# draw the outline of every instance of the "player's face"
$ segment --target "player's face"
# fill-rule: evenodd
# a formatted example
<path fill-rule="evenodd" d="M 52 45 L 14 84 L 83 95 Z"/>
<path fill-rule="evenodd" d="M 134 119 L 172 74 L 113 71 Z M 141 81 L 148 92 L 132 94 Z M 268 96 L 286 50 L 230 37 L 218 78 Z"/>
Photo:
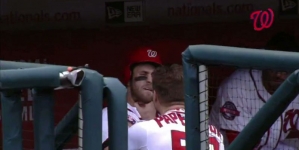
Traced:
<path fill-rule="evenodd" d="M 137 65 L 133 70 L 132 77 L 132 81 L 130 82 L 131 94 L 133 99 L 137 102 L 139 102 L 148 103 L 152 101 L 153 92 L 152 85 L 152 77 L 151 75 L 155 68 L 155 67 L 149 64 L 139 64 L 141 65 Z"/>
<path fill-rule="evenodd" d="M 279 71 L 267 70 L 266 72 L 265 70 L 265 75 L 264 79 L 268 84 L 268 90 L 269 90 L 271 91 L 267 91 L 271 93 L 275 92 L 275 91 L 285 80 L 289 75 L 291 73 Z"/>

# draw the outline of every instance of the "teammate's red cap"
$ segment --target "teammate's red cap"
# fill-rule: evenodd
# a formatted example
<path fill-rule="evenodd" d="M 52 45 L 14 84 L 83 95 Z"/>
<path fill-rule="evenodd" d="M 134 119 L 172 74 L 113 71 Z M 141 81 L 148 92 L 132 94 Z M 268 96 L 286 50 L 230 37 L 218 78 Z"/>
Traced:
<path fill-rule="evenodd" d="M 138 50 L 132 52 L 129 57 L 128 64 L 125 69 L 124 79 L 124 83 L 127 84 L 131 77 L 131 71 L 133 66 L 139 63 L 152 63 L 157 65 L 161 65 L 162 63 L 162 62 L 159 55 L 158 56 L 158 52 L 148 47 L 144 47 L 137 49 Z"/>

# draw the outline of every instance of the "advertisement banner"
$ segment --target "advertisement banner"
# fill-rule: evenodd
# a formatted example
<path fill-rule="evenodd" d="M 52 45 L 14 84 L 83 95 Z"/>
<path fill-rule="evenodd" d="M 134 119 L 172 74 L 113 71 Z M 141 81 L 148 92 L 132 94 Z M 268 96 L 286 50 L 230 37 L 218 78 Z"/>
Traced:
<path fill-rule="evenodd" d="M 298 0 L 279 0 L 279 15 L 286 16 L 294 15 L 298 15 L 299 11 Z"/>
<path fill-rule="evenodd" d="M 106 7 L 106 22 L 109 23 L 124 23 L 124 3 L 122 2 L 107 2 L 105 3 Z"/>
<path fill-rule="evenodd" d="M 266 0 L 260 1 L 252 0 L 240 1 L 228 0 L 224 1 L 220 0 L 211 1 L 205 0 L 189 0 L 185 1 L 177 0 L 152 0 L 148 1 L 142 0 L 90 0 L 86 1 L 80 0 L 60 0 L 48 0 L 42 1 L 32 0 L 28 1 L 20 0 L 0 0 L 1 4 L 0 19 L 0 30 L 8 30 L 12 29 L 31 30 L 64 29 L 78 29 L 82 28 L 89 29 L 95 29 L 104 28 L 108 26 L 130 26 L 143 25 L 154 26 L 166 24 L 184 24 L 210 22 L 231 22 L 250 21 L 250 15 L 253 11 L 264 10 L 271 8 L 274 12 L 276 16 L 279 13 L 283 15 L 294 14 L 297 7 L 297 14 L 298 12 L 298 0 Z"/>
<path fill-rule="evenodd" d="M 107 2 L 105 3 L 106 11 L 105 13 L 106 23 L 116 23 L 135 22 L 142 22 L 143 20 L 143 2 L 141 1 L 120 1 L 116 2 Z"/>
<path fill-rule="evenodd" d="M 104 3 L 96 1 L 85 3 L 87 2 L 79 0 L 71 1 L 66 0 L 64 1 L 50 0 L 42 1 L 38 1 L 34 0 L 30 1 L 19 0 L 21 1 L 11 0 L 1 0 L 0 29 L 3 30 L 12 30 L 10 29 L 19 30 L 17 29 L 26 30 L 34 30 L 57 29 L 76 29 L 85 27 L 86 28 L 98 28 L 103 21 L 105 16 L 101 16 L 101 12 L 98 10 L 104 10 Z"/>
<path fill-rule="evenodd" d="M 143 20 L 143 2 L 141 1 L 127 1 L 129 2 L 124 2 L 124 6 L 125 10 L 124 8 L 125 18 L 125 22 L 142 22 Z"/>

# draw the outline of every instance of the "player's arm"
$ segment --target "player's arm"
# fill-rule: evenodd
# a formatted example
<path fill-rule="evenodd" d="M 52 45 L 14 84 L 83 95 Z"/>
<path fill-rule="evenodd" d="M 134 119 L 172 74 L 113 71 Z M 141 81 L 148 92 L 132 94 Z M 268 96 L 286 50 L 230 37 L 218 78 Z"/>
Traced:
<path fill-rule="evenodd" d="M 140 150 L 147 147 L 147 131 L 145 127 L 144 128 L 143 123 L 139 123 L 130 127 L 128 131 L 128 150 Z"/>
<path fill-rule="evenodd" d="M 234 78 L 227 78 L 219 87 L 217 93 L 217 97 L 210 114 L 210 124 L 215 125 L 219 128 L 224 138 L 224 143 L 227 145 L 233 142 L 233 140 L 237 137 L 240 132 L 240 128 L 237 126 L 239 125 L 238 120 L 242 119 L 242 115 L 239 115 L 245 111 L 238 107 L 239 102 L 243 100 L 239 98 L 241 97 L 241 95 L 239 95 L 239 88 L 236 86 L 239 84 L 234 84 L 235 81 Z M 246 119 L 248 118 L 243 118 Z"/>
<path fill-rule="evenodd" d="M 233 101 L 230 97 L 230 91 L 226 86 L 225 84 L 222 84 L 219 88 L 217 92 L 217 98 L 212 108 L 210 115 L 210 124 L 215 125 L 219 127 L 221 132 L 222 133 L 225 140 L 225 143 L 230 144 L 238 135 L 239 133 L 240 132 L 233 129 L 233 126 L 236 126 L 237 122 L 234 121 L 236 120 L 231 120 L 225 119 L 223 115 L 222 114 L 224 113 L 222 109 L 226 101 L 232 102 L 232 106 L 233 104 L 234 106 Z M 226 121 L 230 121 L 231 124 L 229 126 L 232 128 L 228 129 L 226 126 Z M 237 117 L 236 115 L 235 117 Z"/>

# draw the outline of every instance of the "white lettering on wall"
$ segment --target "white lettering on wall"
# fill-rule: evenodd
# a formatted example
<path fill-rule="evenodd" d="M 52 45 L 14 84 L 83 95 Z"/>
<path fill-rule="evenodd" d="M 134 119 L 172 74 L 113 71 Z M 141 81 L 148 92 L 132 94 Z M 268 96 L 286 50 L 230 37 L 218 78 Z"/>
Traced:
<path fill-rule="evenodd" d="M 23 106 L 22 115 L 22 121 L 33 121 L 34 120 L 33 117 L 33 107 L 31 106 Z M 2 111 L 0 114 L 0 122 L 2 119 L 2 113 L 1 115 Z"/>

